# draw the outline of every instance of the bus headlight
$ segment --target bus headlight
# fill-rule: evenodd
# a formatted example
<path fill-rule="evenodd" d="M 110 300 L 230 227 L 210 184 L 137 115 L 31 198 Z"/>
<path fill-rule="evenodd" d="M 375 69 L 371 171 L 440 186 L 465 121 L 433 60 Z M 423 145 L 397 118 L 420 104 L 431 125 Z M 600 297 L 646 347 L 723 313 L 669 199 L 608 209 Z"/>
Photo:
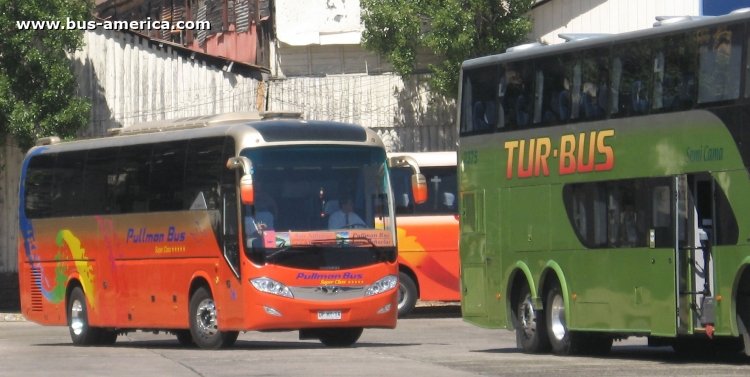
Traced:
<path fill-rule="evenodd" d="M 398 280 L 397 276 L 393 275 L 389 275 L 377 281 L 367 288 L 364 296 L 370 296 L 379 294 L 395 288 L 398 284 Z"/>
<path fill-rule="evenodd" d="M 293 295 L 290 289 L 286 286 L 272 279 L 264 277 L 259 278 L 250 279 L 250 283 L 259 291 L 282 296 L 287 297 L 293 298 Z"/>

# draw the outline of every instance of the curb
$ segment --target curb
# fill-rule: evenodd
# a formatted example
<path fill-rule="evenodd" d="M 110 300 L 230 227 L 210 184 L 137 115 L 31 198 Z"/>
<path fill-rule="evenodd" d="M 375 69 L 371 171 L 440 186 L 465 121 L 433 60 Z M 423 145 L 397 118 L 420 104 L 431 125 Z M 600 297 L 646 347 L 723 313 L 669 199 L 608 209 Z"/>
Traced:
<path fill-rule="evenodd" d="M 19 322 L 26 321 L 22 314 L 18 313 L 0 313 L 0 322 Z"/>

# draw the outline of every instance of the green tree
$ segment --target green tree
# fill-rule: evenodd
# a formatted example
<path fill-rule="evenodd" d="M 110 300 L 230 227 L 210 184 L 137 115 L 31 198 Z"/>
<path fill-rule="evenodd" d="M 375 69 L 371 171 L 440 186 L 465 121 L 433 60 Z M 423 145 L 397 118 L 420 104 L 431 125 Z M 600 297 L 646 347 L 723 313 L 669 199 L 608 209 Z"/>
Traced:
<path fill-rule="evenodd" d="M 0 77 L 0 138 L 12 134 L 22 148 L 31 147 L 37 138 L 52 135 L 69 138 L 89 122 L 90 102 L 86 99 L 76 96 L 77 83 L 72 70 L 72 63 L 67 54 L 79 49 L 83 43 L 81 30 L 63 30 L 69 20 L 80 21 L 91 19 L 91 3 L 86 0 L 0 0 Z M 21 27 L 21 21 L 60 21 L 61 28 L 46 27 L 36 30 Z"/>
<path fill-rule="evenodd" d="M 535 0 L 361 0 L 362 13 L 361 17 L 364 24 L 363 43 L 366 48 L 386 57 L 400 75 L 406 76 L 413 72 L 418 63 L 416 59 L 418 50 L 432 52 L 441 59 L 440 63 L 428 65 L 433 75 L 430 82 L 432 89 L 445 96 L 455 98 L 458 92 L 458 78 L 461 63 L 466 59 L 499 53 L 512 46 L 524 41 L 531 29 L 532 24 L 528 14 Z"/>

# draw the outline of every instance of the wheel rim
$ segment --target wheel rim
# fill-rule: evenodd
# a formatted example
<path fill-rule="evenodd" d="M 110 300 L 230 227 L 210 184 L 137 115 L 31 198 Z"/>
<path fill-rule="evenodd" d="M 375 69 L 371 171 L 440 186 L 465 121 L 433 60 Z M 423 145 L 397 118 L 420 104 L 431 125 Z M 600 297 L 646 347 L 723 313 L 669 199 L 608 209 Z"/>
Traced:
<path fill-rule="evenodd" d="M 550 323 L 551 331 L 554 337 L 559 341 L 563 339 L 567 331 L 566 329 L 565 316 L 565 311 L 563 297 L 559 294 L 555 294 L 550 305 Z"/>
<path fill-rule="evenodd" d="M 70 312 L 71 318 L 70 327 L 73 333 L 77 336 L 81 335 L 84 330 L 85 326 L 85 319 L 83 315 L 83 305 L 81 301 L 76 298 L 72 303 Z"/>
<path fill-rule="evenodd" d="M 522 302 L 519 309 L 519 317 L 520 323 L 526 337 L 531 338 L 535 335 L 537 328 L 537 319 L 536 312 L 534 311 L 530 295 L 527 295 Z"/>
<path fill-rule="evenodd" d="M 205 337 L 209 337 L 215 335 L 218 331 L 216 316 L 216 310 L 214 302 L 212 299 L 204 299 L 198 306 L 196 314 L 196 320 L 198 332 Z"/>
<path fill-rule="evenodd" d="M 399 282 L 398 297 L 398 303 L 397 305 L 398 309 L 402 309 L 406 302 L 407 292 L 407 291 L 404 285 L 400 283 Z"/>

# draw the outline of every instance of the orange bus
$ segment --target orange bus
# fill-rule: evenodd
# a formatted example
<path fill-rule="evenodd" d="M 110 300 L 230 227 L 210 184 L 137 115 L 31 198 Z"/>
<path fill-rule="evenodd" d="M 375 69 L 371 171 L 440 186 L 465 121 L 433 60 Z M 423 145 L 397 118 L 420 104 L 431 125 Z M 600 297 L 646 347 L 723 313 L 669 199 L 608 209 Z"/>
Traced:
<path fill-rule="evenodd" d="M 459 285 L 458 224 L 456 165 L 456 152 L 415 152 L 413 153 L 390 153 L 391 158 L 411 157 L 426 179 L 428 193 L 426 202 L 416 205 L 413 198 L 410 178 L 411 172 L 407 167 L 393 167 L 391 177 L 396 207 L 398 240 L 399 286 L 398 312 L 401 317 L 413 310 L 417 300 L 434 301 L 460 301 Z"/>
<path fill-rule="evenodd" d="M 376 132 L 351 124 L 295 119 L 278 114 L 233 114 L 140 124 L 120 130 L 110 137 L 66 142 L 47 137 L 28 152 L 22 167 L 19 215 L 19 272 L 22 314 L 31 321 L 47 325 L 67 325 L 74 345 L 114 344 L 118 335 L 133 330 L 165 331 L 175 334 L 181 344 L 211 349 L 232 346 L 241 330 L 299 330 L 300 339 L 318 339 L 327 346 L 349 346 L 358 340 L 364 328 L 394 328 L 397 320 L 397 286 L 398 272 L 395 223 L 386 153 Z M 337 203 L 346 197 L 360 222 L 329 227 Z M 425 178 L 415 175 L 417 183 Z"/>

